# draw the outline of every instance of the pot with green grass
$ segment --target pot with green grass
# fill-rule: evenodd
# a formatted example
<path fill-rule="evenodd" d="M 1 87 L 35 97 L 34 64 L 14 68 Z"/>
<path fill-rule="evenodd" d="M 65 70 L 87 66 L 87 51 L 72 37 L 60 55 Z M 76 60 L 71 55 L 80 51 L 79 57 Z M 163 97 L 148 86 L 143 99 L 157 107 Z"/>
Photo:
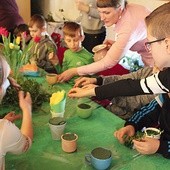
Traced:
<path fill-rule="evenodd" d="M 78 104 L 76 109 L 77 111 L 77 115 L 81 118 L 87 118 L 91 116 L 92 112 L 92 106 L 88 104 L 84 103 L 80 103 L 82 104 Z"/>
<path fill-rule="evenodd" d="M 146 136 L 147 137 L 151 138 L 160 139 L 161 133 L 162 133 L 164 132 L 159 129 L 150 127 L 149 128 L 145 128 L 144 131 L 144 132 Z"/>
<path fill-rule="evenodd" d="M 78 136 L 76 134 L 72 133 L 66 133 L 61 136 L 62 143 L 61 143 L 63 151 L 69 153 L 75 152 L 77 148 L 77 144 Z"/>

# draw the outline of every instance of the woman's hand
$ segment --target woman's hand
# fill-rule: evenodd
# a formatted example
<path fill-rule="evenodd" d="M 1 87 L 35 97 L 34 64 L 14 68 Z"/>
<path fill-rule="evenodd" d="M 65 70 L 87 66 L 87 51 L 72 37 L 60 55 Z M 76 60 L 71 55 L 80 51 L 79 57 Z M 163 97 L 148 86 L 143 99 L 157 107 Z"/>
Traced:
<path fill-rule="evenodd" d="M 124 136 L 127 135 L 125 136 L 130 137 L 134 135 L 135 134 L 135 130 L 133 126 L 131 125 L 127 125 L 129 126 L 126 126 L 114 132 L 114 136 L 118 139 L 120 143 L 124 143 L 125 141 L 124 140 Z"/>
<path fill-rule="evenodd" d="M 85 88 L 73 88 L 68 92 L 68 96 L 72 98 L 77 98 L 88 97 L 95 96 L 95 88 L 89 88 L 91 89 Z"/>
<path fill-rule="evenodd" d="M 78 74 L 77 71 L 77 69 L 76 68 L 73 68 L 69 69 L 65 71 L 58 76 L 58 82 L 62 82 L 60 83 L 68 81 L 74 76 Z"/>
<path fill-rule="evenodd" d="M 114 44 L 115 41 L 106 39 L 107 40 L 103 40 L 105 41 L 102 43 L 107 45 L 107 50 L 111 48 L 110 47 Z"/>
<path fill-rule="evenodd" d="M 156 152 L 158 149 L 160 145 L 160 141 L 157 139 L 145 137 L 142 141 L 133 140 L 134 146 L 135 148 L 139 153 L 149 155 L 147 154 L 152 154 L 156 153 Z"/>
<path fill-rule="evenodd" d="M 96 84 L 97 83 L 97 79 L 95 78 L 83 77 L 81 77 L 75 80 L 75 84 L 74 87 L 82 87 L 89 84 Z"/>

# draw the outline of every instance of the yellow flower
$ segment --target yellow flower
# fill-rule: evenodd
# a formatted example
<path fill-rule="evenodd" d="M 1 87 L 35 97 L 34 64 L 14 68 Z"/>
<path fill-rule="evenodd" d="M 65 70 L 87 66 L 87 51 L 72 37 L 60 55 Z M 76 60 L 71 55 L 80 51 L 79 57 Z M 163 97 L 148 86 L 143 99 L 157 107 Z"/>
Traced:
<path fill-rule="evenodd" d="M 21 40 L 21 37 L 19 36 L 17 36 L 16 40 L 16 44 L 19 45 Z"/>
<path fill-rule="evenodd" d="M 10 49 L 14 49 L 15 45 L 13 43 L 9 43 L 9 47 Z"/>
<path fill-rule="evenodd" d="M 63 90 L 61 91 L 56 92 L 58 93 L 53 93 L 50 99 L 50 105 L 53 105 L 57 104 L 62 101 L 65 96 L 65 91 Z"/>

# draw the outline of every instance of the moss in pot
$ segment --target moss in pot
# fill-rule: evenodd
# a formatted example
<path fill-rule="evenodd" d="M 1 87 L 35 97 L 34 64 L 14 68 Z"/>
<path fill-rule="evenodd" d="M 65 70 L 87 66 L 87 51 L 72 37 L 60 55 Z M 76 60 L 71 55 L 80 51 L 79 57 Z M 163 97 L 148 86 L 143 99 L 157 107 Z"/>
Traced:
<path fill-rule="evenodd" d="M 99 148 L 94 148 L 96 149 L 92 150 L 91 154 L 94 155 L 92 156 L 98 159 L 105 159 L 103 160 L 110 158 L 111 156 L 111 151 L 107 149 L 101 147 L 97 147 Z"/>

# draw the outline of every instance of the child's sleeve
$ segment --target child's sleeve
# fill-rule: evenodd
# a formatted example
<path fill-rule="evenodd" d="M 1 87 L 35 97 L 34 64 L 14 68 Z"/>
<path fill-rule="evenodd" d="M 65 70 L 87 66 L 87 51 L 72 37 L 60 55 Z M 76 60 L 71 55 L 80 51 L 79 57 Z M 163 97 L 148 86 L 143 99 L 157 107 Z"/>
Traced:
<path fill-rule="evenodd" d="M 170 140 L 163 140 L 161 136 L 160 143 L 160 145 L 157 151 L 157 153 L 161 154 L 163 157 L 170 159 Z"/>
<path fill-rule="evenodd" d="M 152 127 L 157 126 L 158 122 L 158 120 L 161 108 L 160 106 L 155 99 L 153 100 L 148 104 L 141 108 L 140 110 L 133 114 L 133 116 L 128 120 L 127 121 L 125 124 L 125 126 L 130 125 L 134 126 L 136 132 L 137 131 L 142 130 L 143 127 Z"/>
<path fill-rule="evenodd" d="M 69 59 L 66 54 L 65 52 L 64 55 L 64 56 L 62 64 L 61 72 L 63 72 L 67 70 L 68 70 L 68 61 L 69 63 L 68 59 Z"/>

